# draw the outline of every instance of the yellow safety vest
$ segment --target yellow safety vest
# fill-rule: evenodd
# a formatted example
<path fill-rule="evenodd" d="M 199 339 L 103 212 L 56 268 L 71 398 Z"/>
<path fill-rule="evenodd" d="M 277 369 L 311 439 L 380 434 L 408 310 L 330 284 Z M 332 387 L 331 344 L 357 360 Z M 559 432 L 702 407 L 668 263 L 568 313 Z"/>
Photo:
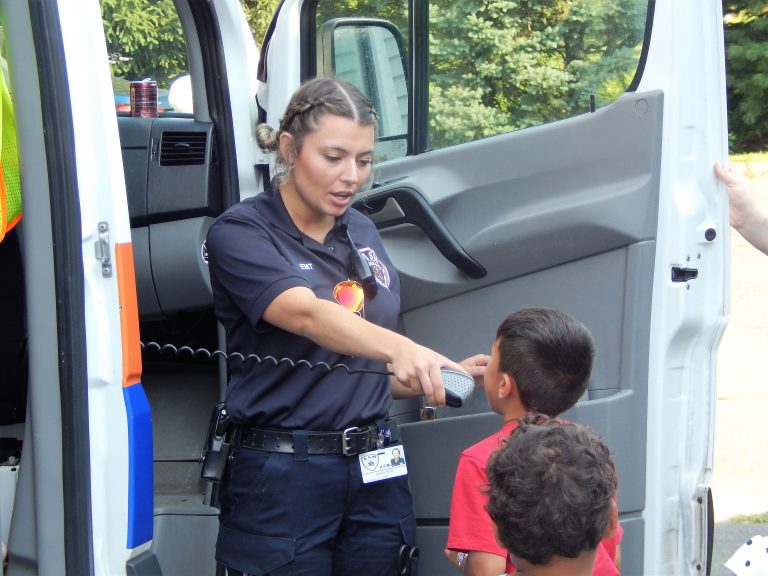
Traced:
<path fill-rule="evenodd" d="M 0 173 L 0 243 L 6 234 L 22 219 L 22 207 L 18 153 L 15 120 L 12 103 L 3 72 L 0 70 L 0 132 L 2 136 L 0 143 L 0 162 L 2 166 Z"/>

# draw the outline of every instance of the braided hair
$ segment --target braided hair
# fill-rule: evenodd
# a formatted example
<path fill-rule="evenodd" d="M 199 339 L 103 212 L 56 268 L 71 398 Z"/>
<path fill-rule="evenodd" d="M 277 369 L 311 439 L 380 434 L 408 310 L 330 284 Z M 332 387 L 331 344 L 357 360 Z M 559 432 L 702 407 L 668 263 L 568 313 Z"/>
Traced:
<path fill-rule="evenodd" d="M 326 113 L 352 120 L 361 126 L 373 126 L 375 138 L 378 131 L 378 118 L 370 100 L 352 84 L 344 80 L 324 78 L 314 78 L 303 83 L 291 97 L 277 130 L 266 124 L 258 124 L 255 135 L 258 144 L 264 151 L 276 151 L 278 170 L 285 178 L 289 172 L 288 160 L 280 150 L 279 141 L 280 134 L 284 132 L 292 135 L 294 144 L 293 153 L 298 154 L 301 150 L 304 137 L 318 129 L 320 118 Z"/>

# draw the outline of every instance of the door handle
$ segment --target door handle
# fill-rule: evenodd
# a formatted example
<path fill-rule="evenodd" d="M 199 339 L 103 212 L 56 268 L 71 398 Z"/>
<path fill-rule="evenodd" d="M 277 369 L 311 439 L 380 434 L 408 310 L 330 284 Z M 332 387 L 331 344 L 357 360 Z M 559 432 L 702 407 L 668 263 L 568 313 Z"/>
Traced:
<path fill-rule="evenodd" d="M 690 280 L 696 279 L 698 276 L 698 269 L 692 268 L 676 267 L 672 267 L 671 276 L 672 282 L 678 283 L 683 282 L 687 282 Z"/>
<path fill-rule="evenodd" d="M 441 254 L 469 278 L 476 279 L 483 278 L 487 273 L 484 267 L 471 256 L 466 251 L 444 224 L 421 194 L 411 187 L 401 187 L 374 193 L 354 203 L 354 207 L 371 218 L 380 230 L 406 223 L 418 226 L 427 236 Z"/>

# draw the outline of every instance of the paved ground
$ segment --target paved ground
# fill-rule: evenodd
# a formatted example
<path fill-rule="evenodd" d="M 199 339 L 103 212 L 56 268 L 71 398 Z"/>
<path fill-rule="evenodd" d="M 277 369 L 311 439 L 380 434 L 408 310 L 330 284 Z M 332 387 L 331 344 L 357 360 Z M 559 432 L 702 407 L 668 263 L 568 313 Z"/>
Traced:
<path fill-rule="evenodd" d="M 736 232 L 732 230 L 731 293 L 731 317 L 719 351 L 717 412 L 713 488 L 716 518 L 715 543 L 712 576 L 723 576 L 731 574 L 722 564 L 750 537 L 759 534 L 768 536 L 768 524 L 744 524 L 727 522 L 735 515 L 768 513 L 768 426 L 765 421 L 768 410 L 768 378 L 763 361 L 768 353 L 768 257 L 752 247 Z M 752 182 L 761 203 L 768 207 L 768 163 L 740 165 L 753 178 Z"/>
<path fill-rule="evenodd" d="M 713 555 L 711 576 L 733 576 L 733 572 L 724 566 L 725 562 L 750 538 L 756 535 L 764 535 L 768 534 L 767 525 L 763 524 L 735 523 L 723 523 L 716 526 L 716 534 Z"/>

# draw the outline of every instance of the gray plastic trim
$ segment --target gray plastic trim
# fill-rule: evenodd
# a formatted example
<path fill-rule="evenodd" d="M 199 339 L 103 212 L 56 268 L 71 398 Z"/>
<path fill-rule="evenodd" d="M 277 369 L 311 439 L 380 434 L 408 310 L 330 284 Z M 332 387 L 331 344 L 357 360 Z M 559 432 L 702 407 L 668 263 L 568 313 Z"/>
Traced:
<path fill-rule="evenodd" d="M 34 471 L 23 472 L 20 481 L 21 498 L 15 507 L 9 540 L 9 554 L 12 560 L 8 572 L 11 576 L 31 574 L 33 568 L 40 574 L 65 574 L 65 567 L 61 416 L 59 370 L 57 354 L 51 352 L 59 349 L 56 328 L 56 295 L 51 272 L 54 268 L 52 246 L 49 180 L 46 162 L 40 160 L 46 157 L 37 61 L 28 3 L 20 2 L 5 10 L 6 40 L 9 44 L 10 67 L 14 70 L 28 72 L 14 75 L 17 131 L 19 135 L 19 157 L 31 161 L 22 161 L 21 176 L 24 183 L 23 205 L 25 222 L 23 235 L 29 348 L 29 402 L 27 412 L 28 432 L 22 452 L 21 462 L 31 461 Z M 34 531 L 32 545 L 16 549 L 29 534 L 30 529 Z"/>
<path fill-rule="evenodd" d="M 151 269 L 158 300 L 164 314 L 170 314 L 178 311 L 200 309 L 212 306 L 212 294 L 204 244 L 208 229 L 215 219 L 208 217 L 201 217 L 155 224 L 149 226 Z"/>
<path fill-rule="evenodd" d="M 145 227 L 131 228 L 132 247 L 134 262 L 135 276 L 139 314 L 143 320 L 158 319 L 163 317 L 162 312 L 155 288 L 150 259 L 149 228 Z"/>

